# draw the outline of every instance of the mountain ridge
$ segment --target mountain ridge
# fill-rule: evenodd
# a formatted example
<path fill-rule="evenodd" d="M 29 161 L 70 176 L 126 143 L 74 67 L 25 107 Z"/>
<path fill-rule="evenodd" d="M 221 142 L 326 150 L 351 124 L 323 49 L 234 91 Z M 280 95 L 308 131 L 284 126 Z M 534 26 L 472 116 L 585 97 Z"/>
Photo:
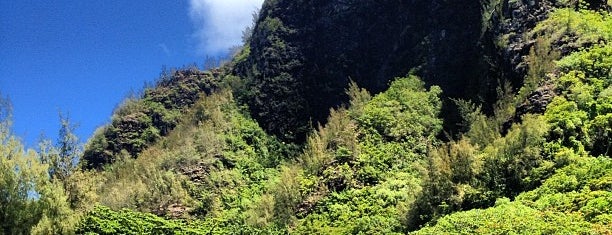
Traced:
<path fill-rule="evenodd" d="M 141 96 L 126 100 L 113 114 L 112 121 L 88 141 L 79 167 L 67 164 L 77 152 L 67 123 L 59 147 L 45 146 L 38 151 L 26 151 L 10 133 L 9 122 L 0 122 L 0 227 L 0 233 L 13 234 L 432 234 L 449 233 L 486 234 L 609 234 L 612 221 L 612 160 L 612 6 L 609 2 L 550 0 L 430 1 L 266 0 L 250 37 L 231 61 L 217 69 L 202 71 L 195 67 L 162 73 L 155 87 L 146 88 Z M 30 192 L 39 193 L 39 200 L 30 200 Z"/>

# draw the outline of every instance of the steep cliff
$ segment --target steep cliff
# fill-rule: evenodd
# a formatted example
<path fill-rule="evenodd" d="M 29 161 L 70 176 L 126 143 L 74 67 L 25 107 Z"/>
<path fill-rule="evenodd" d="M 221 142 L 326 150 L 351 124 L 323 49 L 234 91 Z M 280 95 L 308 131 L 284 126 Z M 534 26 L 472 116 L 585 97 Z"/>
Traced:
<path fill-rule="evenodd" d="M 113 122 L 90 141 L 87 161 L 103 168 L 90 174 L 99 178 L 79 179 L 85 187 L 71 189 L 77 197 L 90 188 L 92 200 L 104 205 L 89 210 L 76 232 L 123 233 L 150 231 L 203 234 L 442 234 L 446 233 L 537 234 L 610 234 L 610 229 L 612 122 L 612 5 L 599 1 L 494 0 L 486 1 L 308 1 L 268 0 L 264 4 L 247 45 L 223 70 L 210 73 L 196 70 L 179 72 L 163 78 L 156 88 L 147 89 L 140 99 L 127 101 L 113 118 Z"/>
<path fill-rule="evenodd" d="M 551 3 L 547 1 L 478 1 L 372 1 L 351 1 L 344 0 L 322 1 L 299 1 L 277 0 L 265 1 L 248 47 L 250 54 L 236 66 L 235 73 L 247 79 L 248 91 L 243 91 L 244 99 L 249 106 L 253 117 L 267 130 L 287 140 L 302 141 L 310 126 L 327 118 L 329 108 L 335 107 L 347 101 L 344 91 L 351 80 L 375 94 L 387 88 L 390 80 L 412 72 L 421 76 L 428 85 L 440 85 L 446 97 L 470 99 L 491 104 L 497 97 L 495 89 L 506 73 L 513 78 L 514 86 L 519 88 L 525 69 L 516 70 L 523 62 L 523 58 L 529 51 L 531 44 L 524 42 L 523 34 L 545 17 Z M 500 37 L 508 37 L 508 43 L 499 44 Z"/>

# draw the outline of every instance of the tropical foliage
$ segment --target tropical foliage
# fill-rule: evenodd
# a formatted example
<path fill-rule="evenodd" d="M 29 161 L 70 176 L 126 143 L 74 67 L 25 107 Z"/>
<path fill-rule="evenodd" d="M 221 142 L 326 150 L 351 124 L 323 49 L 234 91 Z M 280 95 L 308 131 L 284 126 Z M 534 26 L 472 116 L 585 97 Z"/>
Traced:
<path fill-rule="evenodd" d="M 479 102 L 472 96 L 456 99 L 440 86 L 425 83 L 417 74 L 430 66 L 416 68 L 406 76 L 392 79 L 378 90 L 369 91 L 346 78 L 315 85 L 316 79 L 305 81 L 299 73 L 311 55 L 302 46 L 286 41 L 299 34 L 296 23 L 285 24 L 276 10 L 298 6 L 280 1 L 267 1 L 247 45 L 226 68 L 202 72 L 195 67 L 163 74 L 155 85 L 144 89 L 142 94 L 128 99 L 115 111 L 108 125 L 99 129 L 83 148 L 73 134 L 74 126 L 61 115 L 58 141 L 43 141 L 37 150 L 27 150 L 10 131 L 10 104 L 0 99 L 0 234 L 407 234 L 609 234 L 612 223 L 612 45 L 612 21 L 606 7 L 555 9 L 547 18 L 525 32 L 525 39 L 533 39 L 530 50 L 525 50 L 526 71 L 519 87 L 514 87 L 502 77 L 490 84 L 502 84 L 495 90 L 482 91 L 487 96 L 494 92 L 497 100 L 491 104 L 486 96 Z M 341 82 L 347 99 L 330 109 L 328 105 L 306 107 L 318 95 L 295 96 L 294 91 L 312 92 L 318 88 L 336 90 Z M 319 111 L 328 119 L 306 125 L 304 113 Z M 457 109 L 462 119 L 449 118 L 449 109 Z M 460 125 L 460 133 L 448 133 L 445 127 Z M 490 1 L 484 9 L 493 12 L 498 1 Z M 564 1 L 560 6 L 573 5 Z"/>

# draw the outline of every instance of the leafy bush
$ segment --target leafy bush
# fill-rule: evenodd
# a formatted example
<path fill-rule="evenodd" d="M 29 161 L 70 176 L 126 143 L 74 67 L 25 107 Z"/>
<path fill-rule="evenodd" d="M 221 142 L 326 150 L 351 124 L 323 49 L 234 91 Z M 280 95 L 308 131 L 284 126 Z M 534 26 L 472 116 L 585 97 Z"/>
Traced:
<path fill-rule="evenodd" d="M 427 168 L 427 175 L 424 179 L 423 190 L 418 196 L 415 203 L 407 215 L 410 229 L 416 229 L 425 224 L 435 222 L 439 217 L 457 211 L 475 208 L 485 208 L 491 206 L 497 198 L 506 197 L 513 198 L 521 192 L 535 188 L 555 170 L 556 160 L 543 151 L 546 140 L 545 136 L 548 132 L 548 125 L 541 116 L 526 116 L 522 123 L 513 126 L 505 136 L 492 140 L 490 144 L 480 148 L 474 145 L 466 138 L 443 145 L 434 150 L 430 151 Z"/>
<path fill-rule="evenodd" d="M 598 159 L 587 157 L 587 153 L 595 155 L 609 155 L 610 142 L 609 101 L 607 93 L 611 84 L 610 41 L 612 35 L 609 12 L 577 11 L 565 9 L 554 11 L 549 19 L 539 24 L 532 33 L 550 36 L 566 56 L 557 61 L 555 69 L 545 68 L 539 72 L 541 76 L 546 73 L 557 73 L 552 76 L 558 94 L 547 107 L 543 116 L 523 116 L 523 122 L 511 128 L 506 136 L 494 138 L 489 142 L 479 140 L 474 143 L 487 143 L 475 159 L 482 162 L 481 167 L 472 167 L 476 181 L 471 181 L 470 186 L 466 188 L 450 179 L 454 170 L 444 164 L 438 164 L 433 167 L 438 184 L 426 184 L 424 188 L 438 193 L 431 193 L 433 199 L 439 196 L 437 212 L 450 208 L 450 211 L 489 206 L 500 197 L 516 197 L 516 201 L 499 200 L 493 208 L 460 212 L 439 219 L 435 225 L 419 230 L 419 234 L 458 233 L 481 233 L 488 234 L 511 233 L 567 233 L 600 234 L 609 233 L 611 195 L 607 188 L 610 169 L 609 158 Z M 470 132 L 487 130 L 486 124 L 492 122 L 487 118 L 476 119 L 468 136 L 473 136 Z M 437 155 L 449 160 L 441 162 L 450 162 L 452 151 L 442 151 Z M 461 204 L 457 204 L 450 195 L 464 196 Z M 417 208 L 428 207 L 427 201 L 417 204 Z M 518 96 L 535 89 L 526 87 Z M 431 216 L 431 211 L 425 211 L 422 215 Z M 523 190 L 535 190 L 519 194 Z M 555 170 L 564 167 L 554 174 L 550 176 Z M 536 58 L 543 55 L 533 54 Z M 431 177 L 425 182 L 431 182 Z"/>
<path fill-rule="evenodd" d="M 77 234 L 135 234 L 187 234 L 191 235 L 202 234 L 287 234 L 286 230 L 275 227 L 271 227 L 264 229 L 257 228 L 244 225 L 224 225 L 219 223 L 219 221 L 206 221 L 194 220 L 190 221 L 165 219 L 148 213 L 142 213 L 124 209 L 120 211 L 115 211 L 103 206 L 96 206 L 96 208 L 87 214 L 84 220 L 78 225 Z"/>
<path fill-rule="evenodd" d="M 80 223 L 76 231 L 79 234 L 162 234 L 206 234 L 206 230 L 203 227 L 201 230 L 189 227 L 183 222 L 175 220 L 166 220 L 151 214 L 134 212 L 126 209 L 117 212 L 113 211 L 106 207 L 98 206 L 95 209 L 88 213 L 84 220 Z"/>
<path fill-rule="evenodd" d="M 479 209 L 463 212 L 456 213 L 440 219 L 436 225 L 432 227 L 427 227 L 413 234 L 452 234 L 456 233 L 463 234 L 598 234 L 599 232 L 596 227 L 581 219 L 578 214 L 568 214 L 556 212 L 550 212 L 540 211 L 515 202 L 510 203 L 500 198 L 499 205 L 492 208 L 483 210 Z"/>
<path fill-rule="evenodd" d="M 299 212 L 305 212 L 305 218 L 299 220 L 294 232 L 303 234 L 320 233 L 345 234 L 349 233 L 386 234 L 400 233 L 405 230 L 404 213 L 413 202 L 416 194 L 420 189 L 420 168 L 428 148 L 437 143 L 436 136 L 441 129 L 441 120 L 437 118 L 441 108 L 440 89 L 436 86 L 427 91 L 422 83 L 415 75 L 393 81 L 389 89 L 371 99 L 368 93 L 354 86 L 349 89 L 352 106 L 348 109 L 332 110 L 328 122 L 309 138 L 305 153 L 302 157 L 306 172 L 317 179 L 314 184 L 307 184 L 306 195 L 299 207 Z"/>
<path fill-rule="evenodd" d="M 564 96 L 555 98 L 545 115 L 547 119 L 553 126 L 551 137 L 558 139 L 558 143 L 578 149 L 584 149 L 595 155 L 609 155 L 609 150 L 611 145 L 610 138 L 612 131 L 610 123 L 610 109 L 612 105 L 610 97 L 610 91 L 612 84 L 612 46 L 608 43 L 603 45 L 597 45 L 579 52 L 574 53 L 560 60 L 557 64 L 562 73 L 558 81 L 560 93 Z"/>
<path fill-rule="evenodd" d="M 612 39 L 612 19 L 609 12 L 603 11 L 599 11 L 582 10 L 576 11 L 572 9 L 567 8 L 563 9 L 555 9 L 549 16 L 549 18 L 539 23 L 530 34 L 535 35 L 545 35 L 549 37 L 551 41 L 557 43 L 560 50 L 565 54 L 576 51 L 582 48 L 597 44 L 601 42 L 610 42 Z"/>
<path fill-rule="evenodd" d="M 534 190 L 519 195 L 513 203 L 506 199 L 499 199 L 494 207 L 487 209 L 479 209 L 456 213 L 439 219 L 435 226 L 424 228 L 414 234 L 467 233 L 490 234 L 510 233 L 547 234 L 553 233 L 588 234 L 604 234 L 612 232 L 609 227 L 610 223 L 609 217 L 612 198 L 610 179 L 612 172 L 612 161 L 607 158 L 575 158 L 576 162 L 562 169 L 544 182 L 542 186 Z"/>

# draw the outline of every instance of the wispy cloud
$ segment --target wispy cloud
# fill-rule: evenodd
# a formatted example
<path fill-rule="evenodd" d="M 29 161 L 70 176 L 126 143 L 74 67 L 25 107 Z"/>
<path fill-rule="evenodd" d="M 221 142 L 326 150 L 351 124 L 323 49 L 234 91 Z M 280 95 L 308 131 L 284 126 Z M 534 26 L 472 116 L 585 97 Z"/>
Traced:
<path fill-rule="evenodd" d="M 171 54 L 170 50 L 169 49 L 165 43 L 162 43 L 158 44 L 158 47 L 163 51 L 166 56 L 170 56 Z"/>
<path fill-rule="evenodd" d="M 263 0 L 190 0 L 190 17 L 195 26 L 196 31 L 195 36 L 198 40 L 198 49 L 200 54 L 207 55 L 217 55 L 221 53 L 226 53 L 230 47 L 241 44 L 242 31 L 252 23 L 252 13 L 261 7 Z"/>

